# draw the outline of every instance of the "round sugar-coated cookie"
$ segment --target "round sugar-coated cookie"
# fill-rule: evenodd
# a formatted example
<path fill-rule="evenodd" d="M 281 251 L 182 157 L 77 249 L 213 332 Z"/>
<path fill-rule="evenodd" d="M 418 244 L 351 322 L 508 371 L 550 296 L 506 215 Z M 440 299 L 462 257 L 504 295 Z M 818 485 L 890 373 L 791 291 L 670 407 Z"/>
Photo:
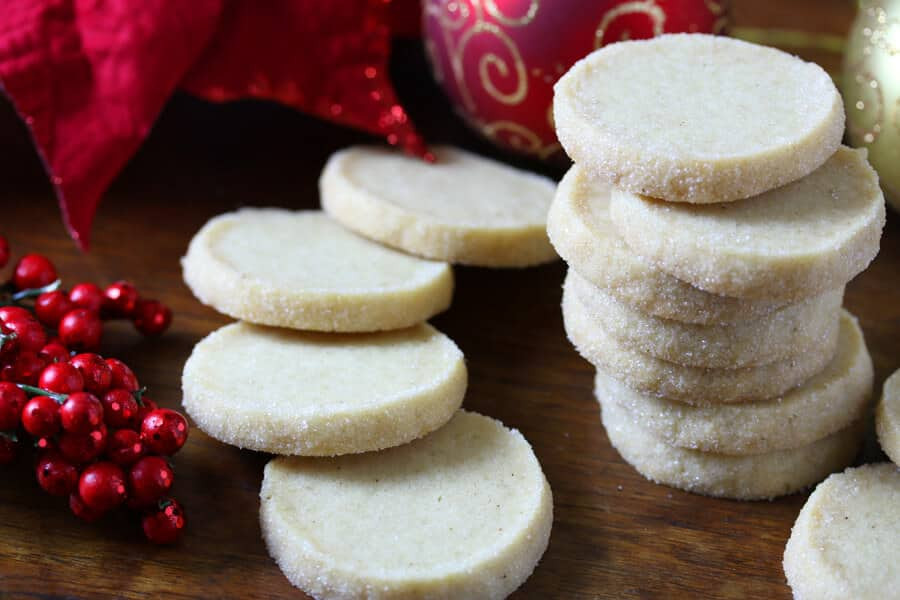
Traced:
<path fill-rule="evenodd" d="M 692 367 L 665 361 L 640 352 L 619 341 L 605 330 L 567 285 L 563 292 L 562 310 L 565 329 L 569 339 L 581 355 L 597 368 L 614 374 L 629 386 L 644 393 L 690 404 L 707 404 L 730 403 L 773 398 L 799 385 L 823 369 L 835 355 L 838 338 L 837 331 L 832 339 L 802 354 L 761 366 L 727 369 Z"/>
<path fill-rule="evenodd" d="M 570 269 L 567 276 L 568 284 L 590 313 L 590 317 L 601 323 L 604 329 L 623 343 L 651 356 L 686 366 L 729 368 L 764 365 L 807 352 L 819 345 L 835 338 L 839 323 L 839 311 L 843 297 L 843 288 L 833 290 L 781 308 L 761 317 L 726 325 L 707 325 L 689 324 L 642 314 L 626 306 Z"/>
<path fill-rule="evenodd" d="M 877 253 L 885 220 L 885 204 L 876 173 L 866 161 L 865 151 L 841 147 L 823 166 L 802 179 L 752 198 L 730 203 L 702 206 L 666 203 L 615 189 L 611 192 L 610 215 L 617 229 L 632 250 L 659 268 L 706 291 L 738 297 L 792 301 L 842 286 L 868 266 Z"/>
<path fill-rule="evenodd" d="M 531 447 L 518 431 L 508 429 L 496 420 L 460 410 L 446 426 L 420 440 L 381 452 L 325 459 L 277 457 L 266 466 L 260 496 L 261 529 L 269 551 L 289 581 L 317 599 L 505 598 L 528 578 L 547 547 L 552 523 L 552 494 Z"/>
<path fill-rule="evenodd" d="M 682 34 L 611 44 L 579 60 L 555 85 L 553 110 L 557 134 L 566 152 L 576 162 L 615 185 L 632 192 L 676 202 L 715 203 L 750 197 L 803 177 L 821 165 L 839 147 L 845 120 L 841 98 L 829 75 L 822 68 L 775 49 L 724 37 Z"/>
<path fill-rule="evenodd" d="M 656 268 L 629 249 L 611 222 L 609 214 L 610 186 L 599 178 L 591 177 L 578 165 L 573 165 L 561 180 L 549 211 L 547 227 L 551 242 L 570 268 L 623 303 L 642 313 L 666 319 L 699 324 L 719 324 L 753 319 L 768 314 L 785 303 L 765 299 L 751 300 L 708 293 Z"/>
<path fill-rule="evenodd" d="M 462 403 L 467 384 L 467 372 L 462 354 L 453 341 L 426 323 L 402 330 L 362 334 L 330 334 L 296 331 L 237 323 L 216 330 L 197 344 L 185 365 L 182 380 L 184 407 L 202 431 L 221 441 L 244 448 L 281 454 L 327 456 L 377 450 L 409 442 L 439 428 L 451 418 Z"/>
<path fill-rule="evenodd" d="M 884 600 L 897 597 L 900 592 L 900 562 L 897 557 L 900 534 L 900 468 L 890 462 L 845 469 L 843 473 L 831 475 L 814 490 L 800 512 L 785 548 L 783 565 L 788 582 L 796 599 L 837 600 Z"/>
<path fill-rule="evenodd" d="M 884 383 L 882 397 L 876 409 L 875 420 L 878 439 L 883 450 L 894 463 L 900 465 L 900 371 L 896 371 Z"/>
<path fill-rule="evenodd" d="M 556 184 L 546 177 L 520 170 L 487 158 L 448 146 L 438 146 L 433 149 L 437 161 L 433 164 L 386 148 L 357 146 L 335 153 L 329 160 L 319 181 L 322 206 L 332 217 L 350 229 L 378 242 L 424 257 L 462 264 L 491 267 L 524 267 L 552 261 L 557 258 L 546 234 L 546 217 Z"/>
<path fill-rule="evenodd" d="M 423 321 L 447 308 L 452 299 L 453 281 L 451 268 L 445 263 L 413 257 L 362 238 L 345 229 L 320 211 L 298 211 L 247 208 L 211 219 L 194 237 L 182 262 L 184 280 L 198 299 L 224 314 L 253 323 L 307 330 L 349 332 L 389 330 L 407 327 Z"/>
<path fill-rule="evenodd" d="M 611 444 L 628 463 L 644 476 L 654 482 L 704 495 L 744 500 L 770 499 L 799 491 L 814 484 L 833 472 L 847 466 L 856 455 L 864 435 L 864 427 L 861 421 L 810 444 L 796 448 L 751 455 L 726 455 L 671 446 L 634 422 L 628 414 L 616 405 L 599 396 L 602 409 L 602 420 Z"/>
<path fill-rule="evenodd" d="M 670 445 L 708 452 L 736 455 L 759 454 L 805 446 L 840 430 L 865 417 L 868 412 L 873 382 L 873 366 L 860 328 L 855 318 L 845 313 L 842 317 L 837 355 L 825 368 L 803 384 L 776 398 L 756 402 L 694 406 L 640 393 L 599 369 L 595 379 L 596 395 L 613 404 L 635 424 Z"/>

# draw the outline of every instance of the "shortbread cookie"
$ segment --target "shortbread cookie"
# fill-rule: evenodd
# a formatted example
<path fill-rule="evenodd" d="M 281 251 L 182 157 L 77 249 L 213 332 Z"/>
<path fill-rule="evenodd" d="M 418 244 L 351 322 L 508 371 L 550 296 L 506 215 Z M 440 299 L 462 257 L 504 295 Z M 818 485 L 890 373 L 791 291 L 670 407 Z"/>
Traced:
<path fill-rule="evenodd" d="M 862 421 L 803 447 L 760 454 L 738 456 L 705 452 L 671 446 L 633 422 L 629 415 L 614 404 L 601 397 L 602 420 L 611 444 L 628 463 L 644 476 L 654 482 L 705 495 L 745 500 L 769 499 L 799 491 L 819 481 L 831 473 L 847 466 L 854 458 L 862 441 L 864 430 Z"/>
<path fill-rule="evenodd" d="M 327 456 L 376 450 L 403 444 L 435 430 L 449 420 L 462 403 L 467 383 L 467 373 L 462 354 L 454 342 L 426 323 L 403 330 L 364 334 L 327 334 L 295 331 L 237 323 L 218 329 L 197 344 L 185 365 L 182 382 L 184 408 L 204 432 L 221 441 L 244 448 L 281 454 Z"/>
<path fill-rule="evenodd" d="M 900 562 L 897 557 L 900 540 L 900 468 L 887 462 L 846 469 L 843 473 L 832 475 L 815 489 L 800 512 L 785 548 L 783 567 L 794 597 L 799 600 L 885 600 L 900 595 Z"/>
<path fill-rule="evenodd" d="M 290 582 L 318 599 L 505 598 L 529 577 L 547 546 L 552 522 L 552 494 L 531 447 L 518 431 L 506 429 L 499 421 L 461 410 L 446 426 L 418 441 L 382 452 L 328 459 L 276 458 L 267 464 L 261 490 L 261 529 L 269 551 Z"/>
<path fill-rule="evenodd" d="M 570 269 L 567 278 L 569 286 L 590 313 L 591 318 L 597 320 L 607 332 L 632 348 L 660 359 L 688 366 L 726 368 L 764 365 L 810 351 L 815 347 L 834 339 L 838 332 L 839 312 L 843 297 L 843 287 L 778 309 L 769 314 L 750 321 L 743 321 L 728 325 L 696 325 L 648 316 L 629 308 L 586 280 Z"/>
<path fill-rule="evenodd" d="M 573 165 L 560 182 L 548 215 L 547 234 L 557 251 L 573 270 L 623 303 L 642 313 L 687 323 L 716 324 L 747 320 L 766 315 L 785 303 L 765 299 L 751 300 L 711 294 L 682 281 L 654 267 L 630 250 L 616 231 L 609 216 L 610 186 L 598 179 L 589 177 L 579 165 Z"/>
<path fill-rule="evenodd" d="M 369 241 L 346 230 L 320 211 L 291 211 L 280 209 L 247 209 L 212 218 L 194 237 L 182 262 L 184 279 L 197 298 L 224 314 L 254 323 L 309 330 L 350 332 L 387 330 L 407 327 L 423 321 L 447 308 L 452 298 L 453 283 L 452 272 L 447 264 L 413 257 Z"/>
<path fill-rule="evenodd" d="M 841 98 L 829 75 L 821 68 L 775 49 L 728 38 L 696 35 L 666 35 L 650 40 L 617 43 L 598 50 L 576 63 L 554 86 L 554 115 L 557 134 L 566 152 L 575 161 L 623 189 L 671 201 L 697 203 L 714 203 L 744 199 L 803 177 L 821 165 L 838 148 L 844 128 L 844 113 Z"/>
<path fill-rule="evenodd" d="M 599 370 L 595 379 L 596 396 L 614 405 L 634 423 L 669 445 L 715 453 L 739 455 L 764 453 L 800 447 L 812 443 L 864 418 L 868 411 L 873 381 L 873 365 L 856 319 L 845 313 L 842 318 L 837 354 L 825 369 L 800 386 L 775 399 L 745 403 L 693 406 L 639 393 L 613 377 Z"/>
<path fill-rule="evenodd" d="M 882 397 L 876 409 L 876 416 L 875 420 L 878 439 L 883 450 L 894 463 L 900 465 L 900 371 L 897 371 L 886 380 L 884 384 Z"/>
<path fill-rule="evenodd" d="M 387 149 L 375 147 L 352 147 L 334 154 L 327 163 L 320 180 L 320 194 L 323 209 L 343 225 L 373 240 L 423 257 L 470 265 L 494 267 L 525 267 L 557 259 L 546 233 L 546 216 L 556 186 L 553 181 L 456 148 L 440 146 L 433 149 L 437 159 L 434 164 Z"/>
<path fill-rule="evenodd" d="M 590 317 L 590 313 L 567 286 L 563 293 L 562 310 L 565 329 L 570 340 L 583 357 L 598 368 L 614 374 L 629 386 L 644 393 L 691 404 L 730 403 L 773 398 L 799 385 L 824 368 L 835 354 L 838 335 L 803 354 L 762 366 L 725 369 L 690 367 L 658 359 L 630 348 L 605 331 L 600 323 Z"/>
<path fill-rule="evenodd" d="M 698 206 L 660 202 L 615 189 L 611 192 L 610 216 L 629 247 L 651 263 L 681 279 L 710 292 L 746 298 L 772 298 L 791 301 L 842 286 L 868 266 L 878 251 L 881 234 L 885 221 L 885 206 L 877 175 L 865 159 L 865 151 L 841 147 L 824 165 L 803 179 L 752 198 L 726 204 Z"/>

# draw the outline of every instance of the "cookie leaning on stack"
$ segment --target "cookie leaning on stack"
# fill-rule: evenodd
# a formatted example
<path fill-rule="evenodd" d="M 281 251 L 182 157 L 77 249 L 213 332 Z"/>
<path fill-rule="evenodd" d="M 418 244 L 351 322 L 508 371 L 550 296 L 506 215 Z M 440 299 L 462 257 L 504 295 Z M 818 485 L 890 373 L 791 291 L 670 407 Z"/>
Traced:
<path fill-rule="evenodd" d="M 291 582 L 319 598 L 404 598 L 424 595 L 499 598 L 513 592 L 531 573 L 547 546 L 552 522 L 552 495 L 532 449 L 520 434 L 487 417 L 459 410 L 467 387 L 467 372 L 462 353 L 453 341 L 423 321 L 449 306 L 453 282 L 448 264 L 408 255 L 394 248 L 461 262 L 495 266 L 525 266 L 556 257 L 543 226 L 554 188 L 549 181 L 458 150 L 440 147 L 437 167 L 373 148 L 355 148 L 334 155 L 322 177 L 323 201 L 345 223 L 378 241 L 361 238 L 319 211 L 247 209 L 214 218 L 196 234 L 183 261 L 184 279 L 198 298 L 222 312 L 244 320 L 211 333 L 195 347 L 183 371 L 184 406 L 202 430 L 221 441 L 244 448 L 296 456 L 275 458 L 266 466 L 261 495 L 261 528 L 270 552 Z M 475 188 L 489 195 L 491 202 L 472 201 Z"/>
<path fill-rule="evenodd" d="M 794 492 L 849 464 L 859 447 L 872 384 L 872 365 L 857 321 L 840 308 L 845 284 L 865 268 L 877 253 L 885 216 L 883 197 L 864 153 L 839 146 L 845 118 L 838 92 L 824 70 L 779 51 L 731 39 L 704 35 L 668 35 L 650 40 L 614 44 L 579 61 L 555 86 L 554 111 L 560 142 L 576 162 L 559 186 L 548 217 L 549 239 L 570 266 L 563 297 L 563 315 L 568 336 L 580 353 L 598 368 L 596 393 L 610 440 L 629 463 L 652 480 L 704 494 L 744 499 L 766 498 Z"/>

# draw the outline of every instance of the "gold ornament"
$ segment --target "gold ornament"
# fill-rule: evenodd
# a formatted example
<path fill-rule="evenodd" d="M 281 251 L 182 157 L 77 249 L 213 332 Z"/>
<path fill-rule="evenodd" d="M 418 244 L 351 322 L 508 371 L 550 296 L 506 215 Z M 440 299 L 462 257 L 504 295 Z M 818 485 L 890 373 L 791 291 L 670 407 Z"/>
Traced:
<path fill-rule="evenodd" d="M 879 174 L 882 186 L 888 200 L 896 210 L 900 210 L 900 0 L 861 0 L 858 14 L 850 33 L 844 59 L 843 94 L 847 116 L 847 131 L 852 145 L 868 147 L 868 158 Z"/>

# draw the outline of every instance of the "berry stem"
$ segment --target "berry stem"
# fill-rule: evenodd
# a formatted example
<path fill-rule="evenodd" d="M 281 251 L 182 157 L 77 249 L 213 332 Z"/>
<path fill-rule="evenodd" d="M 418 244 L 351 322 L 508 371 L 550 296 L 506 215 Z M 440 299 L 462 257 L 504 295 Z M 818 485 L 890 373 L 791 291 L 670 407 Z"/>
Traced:
<path fill-rule="evenodd" d="M 144 404 L 142 399 L 147 390 L 147 386 L 144 386 L 139 389 L 132 392 L 132 395 L 137 403 L 139 407 L 143 407 Z"/>
<path fill-rule="evenodd" d="M 15 384 L 25 392 L 33 396 L 46 396 L 56 401 L 57 403 L 62 404 L 68 398 L 67 394 L 53 392 L 29 385 L 20 383 Z"/>
<path fill-rule="evenodd" d="M 61 286 L 61 279 L 56 279 L 55 281 L 45 286 L 38 288 L 25 289 L 11 295 L 11 299 L 15 304 L 27 298 L 36 297 L 46 292 L 56 291 Z"/>

